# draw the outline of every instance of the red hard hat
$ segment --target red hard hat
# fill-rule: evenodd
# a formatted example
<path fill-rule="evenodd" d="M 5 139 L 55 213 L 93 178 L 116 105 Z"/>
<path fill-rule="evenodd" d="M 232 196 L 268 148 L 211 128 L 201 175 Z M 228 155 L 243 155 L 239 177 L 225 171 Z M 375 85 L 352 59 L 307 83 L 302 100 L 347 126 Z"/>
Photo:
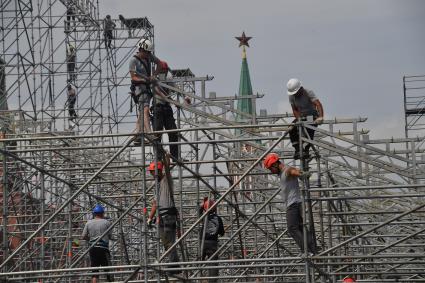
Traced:
<path fill-rule="evenodd" d="M 211 206 L 215 204 L 216 203 L 212 200 L 209 200 L 208 197 L 205 197 L 203 203 L 202 208 L 203 206 L 204 211 L 207 211 Z M 214 208 L 213 211 L 215 210 Z"/>
<path fill-rule="evenodd" d="M 155 165 L 155 162 L 151 162 L 149 166 L 149 171 L 155 171 L 155 166 L 157 163 L 157 167 L 158 171 L 162 171 L 163 169 L 163 163 L 160 161 L 158 161 Z"/>
<path fill-rule="evenodd" d="M 168 69 L 168 65 L 167 62 L 163 61 L 159 61 L 158 65 L 161 71 L 163 72 L 167 72 L 169 68 Z"/>
<path fill-rule="evenodd" d="M 263 164 L 266 169 L 270 169 L 274 163 L 275 163 L 280 160 L 278 154 L 274 153 L 269 153 L 264 160 Z"/>
<path fill-rule="evenodd" d="M 356 280 L 350 277 L 345 278 L 343 279 L 343 283 L 356 282 Z"/>

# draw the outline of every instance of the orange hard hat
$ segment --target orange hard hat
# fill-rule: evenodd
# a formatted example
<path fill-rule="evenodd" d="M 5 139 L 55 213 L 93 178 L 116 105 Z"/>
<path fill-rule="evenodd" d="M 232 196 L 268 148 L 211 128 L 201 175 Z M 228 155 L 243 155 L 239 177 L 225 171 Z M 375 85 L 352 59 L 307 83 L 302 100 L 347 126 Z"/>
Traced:
<path fill-rule="evenodd" d="M 149 167 L 149 171 L 155 171 L 155 167 L 156 167 L 155 165 L 157 164 L 157 168 L 159 172 L 160 170 L 162 173 L 163 167 L 163 163 L 160 161 L 156 162 L 158 163 L 152 162 L 150 163 Z"/>
<path fill-rule="evenodd" d="M 269 153 L 264 160 L 263 164 L 266 169 L 270 169 L 274 163 L 275 163 L 279 161 L 279 157 L 278 154 L 274 153 Z"/>
<path fill-rule="evenodd" d="M 215 204 L 216 203 L 212 200 L 208 199 L 208 197 L 205 197 L 203 203 L 202 208 L 203 206 L 204 211 L 207 211 L 211 206 Z M 215 208 L 211 211 L 215 211 L 217 209 Z"/>

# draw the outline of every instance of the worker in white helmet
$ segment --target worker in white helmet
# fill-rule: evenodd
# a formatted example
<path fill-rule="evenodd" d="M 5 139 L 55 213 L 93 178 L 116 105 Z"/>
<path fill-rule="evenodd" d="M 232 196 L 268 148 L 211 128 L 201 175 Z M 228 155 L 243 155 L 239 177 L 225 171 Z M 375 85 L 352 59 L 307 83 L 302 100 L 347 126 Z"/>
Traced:
<path fill-rule="evenodd" d="M 291 105 L 295 119 L 294 123 L 298 120 L 309 120 L 308 117 L 311 116 L 313 120 L 314 125 L 319 125 L 323 123 L 323 118 L 324 114 L 323 107 L 321 103 L 312 90 L 305 89 L 297 78 L 293 78 L 288 81 L 287 86 L 287 93 L 289 96 L 289 101 Z M 295 149 L 294 159 L 299 159 L 300 155 L 299 132 L 298 127 L 294 127 L 289 131 L 290 139 L 292 144 Z M 309 158 L 309 151 L 310 145 L 308 142 L 303 151 L 304 158 Z M 315 130 L 307 128 L 308 139 L 313 139 Z M 303 133 L 305 132 L 303 128 Z"/>
<path fill-rule="evenodd" d="M 136 132 L 139 133 L 143 132 L 146 133 L 150 133 L 151 131 L 149 110 L 150 102 L 152 98 L 152 91 L 151 89 L 152 85 L 156 83 L 156 77 L 152 74 L 153 64 L 157 64 L 161 61 L 157 57 L 152 54 L 153 48 L 152 42 L 149 39 L 143 38 L 136 45 L 138 51 L 136 55 L 131 58 L 129 65 L 129 71 L 131 79 L 131 92 L 132 98 L 136 105 L 138 118 L 136 124 Z M 141 145 L 141 139 L 137 139 L 133 145 Z M 143 118 L 144 125 L 143 130 L 141 126 L 142 120 Z"/>

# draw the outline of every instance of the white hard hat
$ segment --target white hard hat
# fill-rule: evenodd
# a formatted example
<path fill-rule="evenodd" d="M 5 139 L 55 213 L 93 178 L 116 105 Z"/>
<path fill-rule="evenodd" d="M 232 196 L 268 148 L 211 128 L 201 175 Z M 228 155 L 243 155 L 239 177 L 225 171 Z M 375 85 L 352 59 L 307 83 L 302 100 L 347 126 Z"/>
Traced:
<path fill-rule="evenodd" d="M 296 79 L 297 78 L 293 78 L 289 80 L 287 84 L 287 94 L 289 95 L 293 95 L 297 93 L 301 87 L 301 83 L 300 80 Z"/>
<path fill-rule="evenodd" d="M 152 52 L 153 50 L 153 46 L 152 42 L 148 39 L 143 38 L 137 43 L 136 47 L 139 49 L 146 50 L 144 51 Z"/>

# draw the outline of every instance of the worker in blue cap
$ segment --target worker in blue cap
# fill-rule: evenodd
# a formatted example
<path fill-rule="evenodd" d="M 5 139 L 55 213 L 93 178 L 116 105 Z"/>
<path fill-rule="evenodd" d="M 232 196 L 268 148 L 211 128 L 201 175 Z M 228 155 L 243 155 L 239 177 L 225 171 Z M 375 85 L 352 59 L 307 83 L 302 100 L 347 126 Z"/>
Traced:
<path fill-rule="evenodd" d="M 91 267 L 110 266 L 110 261 L 109 240 L 112 240 L 112 229 L 101 238 L 99 237 L 112 225 L 109 221 L 104 218 L 105 209 L 102 205 L 98 204 L 93 208 L 93 219 L 89 220 L 86 224 L 83 230 L 82 239 L 89 241 L 89 245 L 91 246 L 95 243 L 93 247 L 90 248 L 89 252 L 91 264 Z M 98 274 L 99 270 L 93 270 L 92 283 L 97 283 L 99 276 Z M 107 276 L 107 280 L 112 283 L 113 279 L 112 274 L 108 273 Z"/>

